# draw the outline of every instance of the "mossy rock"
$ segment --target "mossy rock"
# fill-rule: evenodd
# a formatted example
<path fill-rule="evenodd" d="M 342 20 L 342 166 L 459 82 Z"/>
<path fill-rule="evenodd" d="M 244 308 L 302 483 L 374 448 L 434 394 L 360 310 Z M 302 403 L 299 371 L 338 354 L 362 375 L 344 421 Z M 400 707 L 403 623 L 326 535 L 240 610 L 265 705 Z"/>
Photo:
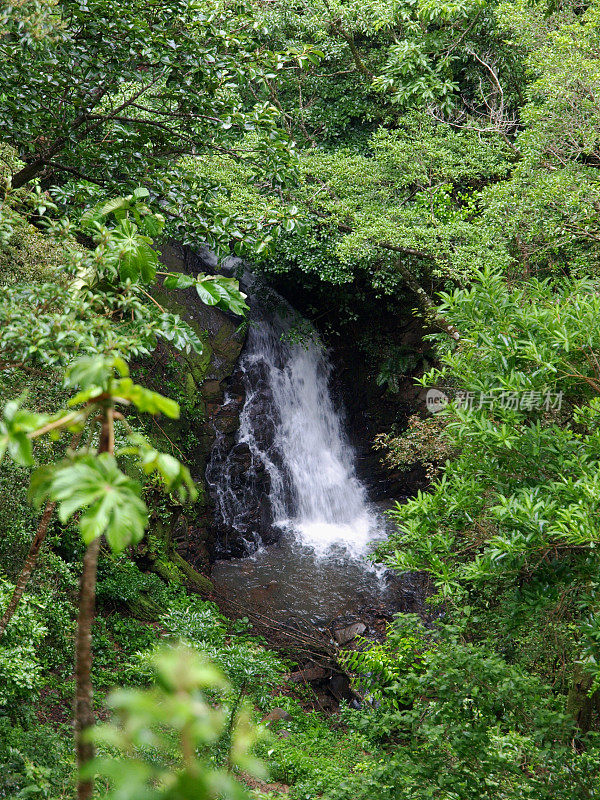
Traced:
<path fill-rule="evenodd" d="M 59 244 L 32 225 L 25 217 L 11 210 L 9 214 L 12 233 L 6 245 L 0 247 L 0 284 L 5 286 L 29 282 L 47 282 L 56 281 L 58 268 L 64 263 L 64 244 Z M 73 241 L 69 244 L 74 247 L 80 247 Z"/>

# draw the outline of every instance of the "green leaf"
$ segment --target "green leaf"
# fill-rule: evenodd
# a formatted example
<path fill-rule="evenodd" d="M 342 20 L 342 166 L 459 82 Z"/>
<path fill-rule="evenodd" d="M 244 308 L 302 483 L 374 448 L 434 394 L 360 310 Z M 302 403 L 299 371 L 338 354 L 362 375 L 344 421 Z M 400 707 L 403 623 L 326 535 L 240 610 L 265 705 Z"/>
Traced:
<path fill-rule="evenodd" d="M 221 300 L 221 296 L 217 289 L 207 280 L 201 280 L 196 283 L 196 289 L 199 296 L 203 303 L 210 306 L 217 305 Z"/>
<path fill-rule="evenodd" d="M 137 226 L 128 219 L 120 220 L 118 227 L 111 234 L 110 244 L 113 258 L 117 263 L 120 277 L 124 281 L 128 279 L 135 282 L 141 277 L 143 282 L 148 283 L 154 280 L 158 263 L 158 257 L 156 252 L 151 246 L 151 239 L 139 233 Z"/>
<path fill-rule="evenodd" d="M 238 315 L 243 316 L 248 309 L 246 302 L 246 295 L 239 290 L 239 283 L 236 279 L 219 276 L 207 276 L 201 274 L 197 275 L 196 288 L 201 300 L 208 305 L 215 305 L 223 310 L 232 312 Z"/>
<path fill-rule="evenodd" d="M 129 378 L 124 378 L 113 382 L 111 389 L 111 393 L 116 401 L 124 401 L 132 403 L 142 412 L 153 414 L 163 413 L 170 418 L 179 418 L 180 412 L 179 405 L 174 401 L 156 392 L 136 384 Z"/>
<path fill-rule="evenodd" d="M 141 484 L 127 476 L 119 469 L 114 456 L 106 452 L 97 456 L 87 455 L 57 465 L 45 466 L 34 473 L 30 487 L 30 496 L 38 508 L 48 498 L 58 503 L 58 514 L 61 521 L 65 522 L 80 511 L 79 526 L 83 541 L 88 544 L 103 533 L 113 552 L 120 552 L 127 546 L 141 540 L 148 521 L 147 507 L 141 498 Z"/>
<path fill-rule="evenodd" d="M 69 407 L 89 402 L 89 400 L 94 399 L 104 393 L 104 388 L 97 386 L 93 386 L 88 389 L 78 393 L 73 397 L 69 399 L 68 404 Z"/>
<path fill-rule="evenodd" d="M 164 288 L 171 290 L 174 289 L 183 289 L 192 287 L 196 284 L 196 280 L 191 276 L 180 273 L 171 273 L 164 279 Z"/>
<path fill-rule="evenodd" d="M 87 227 L 93 223 L 102 219 L 112 213 L 116 213 L 120 211 L 124 211 L 128 208 L 130 204 L 128 199 L 124 197 L 118 197 L 107 201 L 86 211 L 81 218 L 81 224 L 83 228 Z"/>
<path fill-rule="evenodd" d="M 120 356 L 107 356 L 99 355 L 81 357 L 72 363 L 66 370 L 64 383 L 66 387 L 79 387 L 83 390 L 87 390 L 93 387 L 107 387 L 115 372 L 124 377 L 129 376 L 129 369 L 127 364 Z"/>
<path fill-rule="evenodd" d="M 0 420 L 0 461 L 7 451 L 15 462 L 23 466 L 30 466 L 34 463 L 32 443 L 27 434 L 40 428 L 51 418 L 46 415 L 39 414 L 20 408 L 20 401 L 9 401 L 5 406 L 3 416 Z"/>
<path fill-rule="evenodd" d="M 188 499 L 193 502 L 198 498 L 198 491 L 188 469 L 177 459 L 169 454 L 158 451 L 142 436 L 133 433 L 129 438 L 134 446 L 123 449 L 122 453 L 133 453 L 139 458 L 140 466 L 146 475 L 155 473 L 160 477 L 167 490 L 171 492 L 176 491 L 182 503 Z"/>
<path fill-rule="evenodd" d="M 185 322 L 177 315 L 165 313 L 160 316 L 160 328 L 155 332 L 160 336 L 171 342 L 175 348 L 188 352 L 191 350 L 201 355 L 205 349 L 202 341 L 190 325 Z"/>

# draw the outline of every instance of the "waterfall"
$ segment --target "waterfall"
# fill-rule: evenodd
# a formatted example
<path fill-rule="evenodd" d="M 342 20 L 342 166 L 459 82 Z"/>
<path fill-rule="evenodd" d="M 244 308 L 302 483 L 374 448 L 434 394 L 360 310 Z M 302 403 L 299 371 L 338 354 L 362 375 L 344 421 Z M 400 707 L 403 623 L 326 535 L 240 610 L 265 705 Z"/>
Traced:
<path fill-rule="evenodd" d="M 330 391 L 331 365 L 324 347 L 314 330 L 304 320 L 300 335 L 290 320 L 290 309 L 281 304 L 278 313 L 255 307 L 250 322 L 247 341 L 240 365 L 245 395 L 235 446 L 227 448 L 225 441 L 218 442 L 206 475 L 215 495 L 218 514 L 223 525 L 241 534 L 250 551 L 260 546 L 270 531 L 284 532 L 294 537 L 297 543 L 312 549 L 318 557 L 333 551 L 342 551 L 353 558 L 359 558 L 368 552 L 368 543 L 379 534 L 378 519 L 369 507 L 365 490 L 355 474 L 353 451 L 346 437 L 340 412 L 335 406 Z"/>

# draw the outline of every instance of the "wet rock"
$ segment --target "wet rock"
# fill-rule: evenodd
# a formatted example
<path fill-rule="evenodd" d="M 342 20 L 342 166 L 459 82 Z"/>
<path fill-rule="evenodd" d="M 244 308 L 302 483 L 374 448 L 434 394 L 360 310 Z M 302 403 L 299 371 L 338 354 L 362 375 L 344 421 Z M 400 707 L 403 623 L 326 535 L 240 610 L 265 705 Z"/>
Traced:
<path fill-rule="evenodd" d="M 284 720 L 288 720 L 291 718 L 289 713 L 286 710 L 279 707 L 273 709 L 259 721 L 265 725 Z"/>
<path fill-rule="evenodd" d="M 292 682 L 297 683 L 311 682 L 324 680 L 328 676 L 328 671 L 321 667 L 314 665 L 312 666 L 306 667 L 289 675 L 289 678 Z"/>
<path fill-rule="evenodd" d="M 220 382 L 216 380 L 205 380 L 201 388 L 201 393 L 203 398 L 210 403 L 216 402 L 217 403 L 221 402 L 223 398 L 223 391 Z"/>
<path fill-rule="evenodd" d="M 352 695 L 349 678 L 344 674 L 336 673 L 330 679 L 328 688 L 332 695 L 339 701 L 345 699 L 349 699 Z"/>
<path fill-rule="evenodd" d="M 195 254 L 204 268 L 208 271 L 217 271 L 219 264 L 218 258 L 213 250 L 212 250 L 206 245 L 200 245 L 195 247 Z"/>
<path fill-rule="evenodd" d="M 279 538 L 281 534 L 280 530 L 272 524 L 273 516 L 272 505 L 268 495 L 265 491 L 261 496 L 259 503 L 258 529 L 262 539 L 265 544 L 274 544 Z"/>
<path fill-rule="evenodd" d="M 225 385 L 229 393 L 235 396 L 237 402 L 242 403 L 246 391 L 243 379 L 243 373 L 238 369 L 228 378 L 224 382 Z"/>
<path fill-rule="evenodd" d="M 240 273 L 244 271 L 245 267 L 244 261 L 240 258 L 235 256 L 228 256 L 223 259 L 220 268 L 221 274 L 231 277 L 236 277 Z"/>
<path fill-rule="evenodd" d="M 214 422 L 215 428 L 220 432 L 225 435 L 234 433 L 239 428 L 239 415 L 238 410 L 234 408 L 230 409 L 222 406 L 217 416 L 215 413 Z"/>
<path fill-rule="evenodd" d="M 334 629 L 333 634 L 334 638 L 339 645 L 344 645 L 350 642 L 358 636 L 364 634 L 368 627 L 362 622 L 355 622 L 345 627 Z"/>

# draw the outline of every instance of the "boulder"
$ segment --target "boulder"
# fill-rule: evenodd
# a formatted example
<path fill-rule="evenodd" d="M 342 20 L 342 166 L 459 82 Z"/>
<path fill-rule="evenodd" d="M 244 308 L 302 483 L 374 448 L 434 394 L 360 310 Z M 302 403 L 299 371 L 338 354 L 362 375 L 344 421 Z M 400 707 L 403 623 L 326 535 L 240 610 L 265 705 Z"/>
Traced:
<path fill-rule="evenodd" d="M 329 672 L 325 669 L 316 665 L 312 665 L 290 674 L 289 679 L 295 683 L 300 683 L 324 680 L 328 676 Z"/>
<path fill-rule="evenodd" d="M 344 645 L 350 642 L 358 636 L 364 634 L 368 627 L 362 622 L 355 622 L 342 628 L 334 629 L 333 634 L 334 638 L 339 645 Z"/>
<path fill-rule="evenodd" d="M 272 710 L 260 720 L 261 724 L 267 725 L 272 723 L 291 719 L 290 714 L 286 710 L 279 707 L 277 707 Z"/>

